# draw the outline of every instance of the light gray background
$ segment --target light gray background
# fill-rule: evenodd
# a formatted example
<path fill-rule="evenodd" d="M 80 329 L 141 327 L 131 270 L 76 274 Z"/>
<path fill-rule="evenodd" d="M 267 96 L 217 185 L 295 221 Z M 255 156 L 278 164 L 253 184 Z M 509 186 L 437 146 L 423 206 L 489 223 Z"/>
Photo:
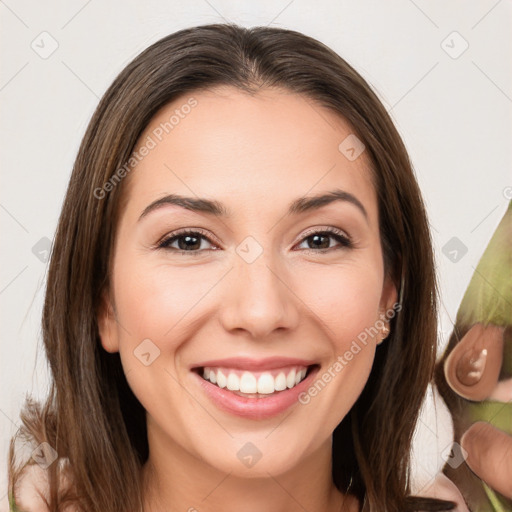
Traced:
<path fill-rule="evenodd" d="M 440 348 L 446 343 L 460 300 L 482 253 L 512 197 L 512 155 L 510 147 L 512 129 L 511 0 L 453 1 L 440 0 L 346 1 L 313 1 L 297 0 L 236 2 L 227 0 L 163 1 L 45 1 L 0 0 L 2 64 L 0 78 L 2 168 L 0 198 L 1 254 L 0 277 L 1 330 L 0 463 L 0 500 L 5 504 L 7 443 L 17 427 L 19 408 L 27 391 L 41 398 L 47 390 L 47 373 L 40 342 L 40 319 L 46 269 L 44 257 L 45 238 L 52 239 L 72 164 L 81 138 L 99 98 L 118 73 L 133 57 L 156 40 L 183 27 L 230 20 L 246 26 L 272 25 L 301 31 L 322 41 L 348 60 L 373 86 L 391 114 L 409 150 L 428 209 L 435 245 L 441 291 Z M 444 406 L 429 395 L 415 439 L 415 489 L 421 489 L 440 468 L 453 431 Z M 467 249 L 467 253 L 460 252 L 444 255 L 443 248 L 455 236 Z M 59 47 L 48 56 L 53 44 Z"/>

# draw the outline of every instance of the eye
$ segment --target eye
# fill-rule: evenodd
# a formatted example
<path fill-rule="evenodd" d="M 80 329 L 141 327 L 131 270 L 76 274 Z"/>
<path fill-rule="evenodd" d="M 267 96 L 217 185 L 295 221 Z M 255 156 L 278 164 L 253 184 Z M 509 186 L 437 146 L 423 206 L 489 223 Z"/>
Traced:
<path fill-rule="evenodd" d="M 182 254 L 186 253 L 191 254 L 197 254 L 202 251 L 209 249 L 200 248 L 203 240 L 212 243 L 208 237 L 201 231 L 197 230 L 182 230 L 167 237 L 157 244 L 157 248 L 159 248 L 177 251 Z M 177 242 L 177 248 L 172 246 Z"/>
<path fill-rule="evenodd" d="M 156 248 L 176 251 L 181 254 L 198 255 L 205 250 L 217 250 L 219 249 L 206 249 L 201 247 L 203 241 L 213 244 L 208 236 L 199 230 L 186 229 L 178 232 L 173 233 L 165 238 L 157 244 Z M 352 243 L 350 238 L 341 231 L 333 228 L 308 232 L 301 243 L 311 241 L 310 246 L 306 250 L 312 250 L 312 252 L 325 252 L 333 249 L 352 248 Z M 329 245 L 332 239 L 338 242 L 338 247 Z M 173 247 L 177 242 L 177 246 Z"/>
<path fill-rule="evenodd" d="M 312 252 L 325 252 L 333 249 L 352 248 L 352 242 L 348 236 L 338 229 L 332 228 L 314 231 L 307 233 L 301 244 L 308 241 L 312 242 L 306 250 L 311 249 L 318 249 Z M 330 239 L 334 239 L 339 243 L 339 247 L 330 247 Z"/>

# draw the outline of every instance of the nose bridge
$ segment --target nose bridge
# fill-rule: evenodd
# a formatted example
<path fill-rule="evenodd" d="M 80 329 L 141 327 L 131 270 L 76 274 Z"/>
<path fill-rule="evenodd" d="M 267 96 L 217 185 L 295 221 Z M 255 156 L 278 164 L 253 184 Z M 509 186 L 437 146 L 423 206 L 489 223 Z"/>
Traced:
<path fill-rule="evenodd" d="M 298 321 L 299 317 L 296 298 L 292 292 L 277 257 L 273 257 L 270 249 L 265 249 L 249 236 L 237 248 L 234 260 L 234 268 L 228 286 L 226 298 L 222 307 L 222 320 L 225 328 L 229 330 L 236 329 L 243 329 L 249 331 L 256 338 L 263 338 L 279 327 L 292 328 Z"/>

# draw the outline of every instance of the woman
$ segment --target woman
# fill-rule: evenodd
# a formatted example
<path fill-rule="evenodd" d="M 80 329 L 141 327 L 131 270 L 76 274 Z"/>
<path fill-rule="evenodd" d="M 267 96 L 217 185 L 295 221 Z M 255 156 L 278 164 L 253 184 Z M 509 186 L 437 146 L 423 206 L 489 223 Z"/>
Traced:
<path fill-rule="evenodd" d="M 25 436 L 43 444 L 38 453 L 49 478 L 47 499 L 51 511 L 61 502 L 85 511 L 222 510 L 305 510 L 339 511 L 452 510 L 454 503 L 410 496 L 409 451 L 419 409 L 436 361 L 437 294 L 431 243 L 425 210 L 406 150 L 385 109 L 362 77 L 333 51 L 317 41 L 294 31 L 264 27 L 247 29 L 232 25 L 207 25 L 179 31 L 150 46 L 120 73 L 101 101 L 87 129 L 76 160 L 53 246 L 43 318 L 44 341 L 53 376 L 53 388 L 44 407 L 28 402 L 22 416 Z M 12 444 L 10 482 L 12 499 L 20 472 Z"/>

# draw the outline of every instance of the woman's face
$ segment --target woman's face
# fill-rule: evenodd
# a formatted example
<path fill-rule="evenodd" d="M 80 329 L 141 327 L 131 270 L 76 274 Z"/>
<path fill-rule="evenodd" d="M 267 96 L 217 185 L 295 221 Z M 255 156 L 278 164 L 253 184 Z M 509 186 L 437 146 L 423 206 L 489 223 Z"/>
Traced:
<path fill-rule="evenodd" d="M 290 469 L 331 441 L 332 433 L 361 393 L 372 367 L 381 318 L 396 302 L 396 288 L 385 279 L 379 235 L 378 205 L 365 154 L 345 121 L 312 101 L 282 90 L 262 90 L 253 97 L 232 88 L 224 87 L 183 97 L 166 106 L 154 117 L 136 147 L 140 160 L 127 179 L 126 201 L 118 223 L 110 297 L 115 314 L 104 309 L 100 316 L 101 345 L 110 352 L 119 352 L 129 385 L 147 412 L 150 447 L 172 447 L 227 473 L 263 477 Z M 312 197 L 328 195 L 333 191 L 342 192 L 340 199 L 309 202 Z M 215 384 L 202 378 L 206 364 L 211 370 Z M 176 205 L 171 196 L 192 198 Z M 240 382 L 248 397 L 235 392 Z"/>

